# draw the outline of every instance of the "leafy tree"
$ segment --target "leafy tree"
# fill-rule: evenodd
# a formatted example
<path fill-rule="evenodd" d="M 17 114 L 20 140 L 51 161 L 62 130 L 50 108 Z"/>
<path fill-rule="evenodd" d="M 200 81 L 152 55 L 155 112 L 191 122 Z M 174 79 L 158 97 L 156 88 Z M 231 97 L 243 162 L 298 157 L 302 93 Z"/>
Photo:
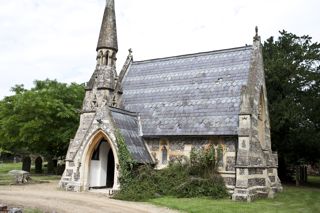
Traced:
<path fill-rule="evenodd" d="M 52 80 L 34 81 L 34 87 L 29 90 L 24 89 L 23 85 L 18 85 L 11 89 L 16 95 L 5 97 L 0 103 L 0 148 L 14 152 L 27 152 L 40 154 L 44 156 L 48 159 L 64 156 L 67 150 L 70 138 L 73 137 L 78 126 L 79 116 L 78 112 L 81 107 L 84 94 L 84 86 L 73 83 L 69 85 Z"/>
<path fill-rule="evenodd" d="M 263 51 L 267 85 L 271 126 L 271 133 L 274 149 L 279 151 L 280 174 L 283 178 L 286 173 L 285 167 L 289 165 L 297 165 L 303 163 L 314 163 L 320 160 L 320 130 L 320 44 L 316 42 L 313 44 L 311 36 L 298 36 L 283 30 L 276 41 L 272 36 L 265 42 Z"/>

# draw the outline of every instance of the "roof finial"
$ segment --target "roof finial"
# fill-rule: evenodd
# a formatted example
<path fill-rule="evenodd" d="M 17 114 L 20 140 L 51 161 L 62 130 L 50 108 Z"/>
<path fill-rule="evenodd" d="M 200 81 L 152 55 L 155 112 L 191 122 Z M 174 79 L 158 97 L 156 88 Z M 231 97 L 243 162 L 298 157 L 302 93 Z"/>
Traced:
<path fill-rule="evenodd" d="M 129 55 L 132 55 L 132 51 L 133 53 L 132 48 L 130 48 L 128 49 Z"/>
<path fill-rule="evenodd" d="M 255 32 L 254 41 L 259 41 L 260 39 L 260 37 L 258 33 L 258 26 L 255 27 Z"/>

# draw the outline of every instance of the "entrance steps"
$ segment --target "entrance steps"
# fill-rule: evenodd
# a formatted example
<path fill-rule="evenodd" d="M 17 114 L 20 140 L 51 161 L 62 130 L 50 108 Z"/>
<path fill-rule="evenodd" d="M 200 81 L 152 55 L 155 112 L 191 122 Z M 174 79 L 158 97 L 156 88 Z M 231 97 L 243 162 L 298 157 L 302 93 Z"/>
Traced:
<path fill-rule="evenodd" d="M 106 188 L 96 189 L 92 188 L 88 191 L 91 193 L 96 193 L 105 195 L 109 197 L 111 197 L 119 190 L 115 190 L 111 188 Z"/>

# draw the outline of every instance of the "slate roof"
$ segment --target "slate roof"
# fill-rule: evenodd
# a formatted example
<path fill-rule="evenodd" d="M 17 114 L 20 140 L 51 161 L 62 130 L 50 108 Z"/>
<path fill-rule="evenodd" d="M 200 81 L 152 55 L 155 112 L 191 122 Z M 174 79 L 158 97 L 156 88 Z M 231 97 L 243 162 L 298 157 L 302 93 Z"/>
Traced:
<path fill-rule="evenodd" d="M 179 56 L 134 62 L 128 68 L 127 73 L 122 82 L 123 90 L 123 102 L 125 110 L 140 113 L 143 136 L 166 136 L 189 135 L 236 135 L 238 126 L 238 117 L 240 109 L 240 97 L 241 87 L 247 84 L 252 53 L 252 46 L 246 46 L 237 48 Z"/>
<path fill-rule="evenodd" d="M 142 163 L 153 163 L 152 159 L 144 143 L 142 138 L 139 133 L 140 131 L 138 118 L 136 113 L 132 113 L 119 109 L 114 108 L 110 108 L 113 119 L 115 123 L 120 130 L 120 131 L 124 138 L 127 145 L 128 149 L 132 156 L 137 162 Z"/>

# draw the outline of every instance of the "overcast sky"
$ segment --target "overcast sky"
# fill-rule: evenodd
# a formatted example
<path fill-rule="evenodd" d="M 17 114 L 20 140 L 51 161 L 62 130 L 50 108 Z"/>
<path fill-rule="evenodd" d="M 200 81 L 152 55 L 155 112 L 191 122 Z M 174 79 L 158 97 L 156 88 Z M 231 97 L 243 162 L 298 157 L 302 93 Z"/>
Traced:
<path fill-rule="evenodd" d="M 117 70 L 120 70 L 127 55 L 129 47 L 133 49 L 134 60 L 139 60 L 206 51 L 236 47 L 251 44 L 255 26 L 259 25 L 259 33 L 264 40 L 271 36 L 278 36 L 278 31 L 284 29 L 298 35 L 308 34 L 313 37 L 313 41 L 320 41 L 320 11 L 320 0 L 115 0 L 117 17 L 119 51 L 118 56 Z M 9 89 L 16 84 L 24 84 L 26 88 L 30 88 L 34 80 L 53 79 L 64 82 L 73 82 L 82 83 L 88 81 L 95 67 L 96 47 L 100 26 L 106 0 L 0 0 L 0 99 L 10 94 Z"/>

